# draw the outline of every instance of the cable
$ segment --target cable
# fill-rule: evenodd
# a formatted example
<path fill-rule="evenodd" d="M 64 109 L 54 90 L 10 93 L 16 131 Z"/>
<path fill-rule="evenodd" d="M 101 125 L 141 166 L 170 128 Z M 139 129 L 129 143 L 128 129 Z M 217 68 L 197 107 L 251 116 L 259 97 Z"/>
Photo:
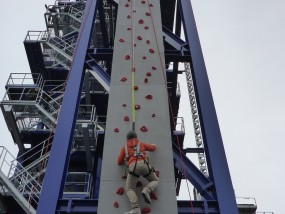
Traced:
<path fill-rule="evenodd" d="M 149 1 L 150 0 L 147 0 L 149 11 L 149 12 L 151 15 L 152 26 L 153 28 L 156 44 L 158 51 L 160 62 L 161 67 L 163 75 L 165 81 L 166 91 L 167 89 L 167 80 L 165 72 L 165 68 L 164 68 L 162 60 L 158 43 L 157 35 L 156 32 L 152 15 L 151 7 Z M 176 134 L 176 138 L 178 145 L 180 155 L 181 163 L 182 161 L 183 172 L 186 179 L 187 188 L 190 200 L 190 205 L 192 209 L 192 213 L 194 214 L 194 210 L 192 201 L 187 177 L 186 173 L 185 164 L 182 158 L 182 152 L 180 148 L 180 144 L 178 136 Z M 172 119 L 173 124 L 175 124 L 173 110 L 170 100 L 170 97 L 167 91 L 169 105 L 170 107 L 170 111 Z"/>
<path fill-rule="evenodd" d="M 131 105 L 132 113 L 132 130 L 135 131 L 135 102 L 134 87 L 135 87 L 134 83 L 135 71 L 134 60 L 135 55 L 134 46 L 134 28 L 133 10 L 133 6 L 135 9 L 135 2 L 131 1 L 130 12 L 131 10 L 131 24 L 132 40 L 131 44 L 132 48 L 132 57 L 131 62 L 132 60 L 131 73 L 131 91 L 132 101 Z"/>

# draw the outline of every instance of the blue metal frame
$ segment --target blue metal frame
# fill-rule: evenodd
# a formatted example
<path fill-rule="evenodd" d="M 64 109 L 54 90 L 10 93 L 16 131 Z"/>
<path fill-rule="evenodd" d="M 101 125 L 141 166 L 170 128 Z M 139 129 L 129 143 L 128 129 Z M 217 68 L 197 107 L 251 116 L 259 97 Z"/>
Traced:
<path fill-rule="evenodd" d="M 68 79 L 64 97 L 60 112 L 50 156 L 41 193 L 39 204 L 37 209 L 37 213 L 42 214 L 47 213 L 47 209 L 51 213 L 55 213 L 56 211 L 58 201 L 62 196 L 66 175 L 70 154 L 73 137 L 74 129 L 78 107 L 80 101 L 80 97 L 84 74 L 84 69 L 85 59 L 96 14 L 97 0 L 87 0 L 83 21 L 81 25 L 80 32 L 75 51 L 69 77 Z"/>
<path fill-rule="evenodd" d="M 238 212 L 236 201 L 228 166 L 224 148 L 221 136 L 210 86 L 208 78 L 198 34 L 194 16 L 190 0 L 189 1 L 179 0 L 179 6 L 186 40 L 189 44 L 191 59 L 189 58 L 191 62 L 191 68 L 193 77 L 199 112 L 199 114 L 203 136 L 205 150 L 208 166 L 210 178 L 214 183 L 216 191 L 220 212 L 223 213 L 237 214 Z"/>
<path fill-rule="evenodd" d="M 65 213 L 96 214 L 97 214 L 97 210 L 98 200 L 96 199 L 94 200 L 92 199 L 86 200 L 70 199 L 68 200 L 59 200 L 59 204 L 58 206 L 57 213 L 61 214 Z M 192 201 L 192 208 L 189 204 L 189 201 L 178 201 L 178 214 L 190 214 L 188 213 L 202 214 L 209 213 L 214 214 L 218 214 L 220 213 L 217 207 L 217 203 L 218 202 L 209 200 L 210 201 Z"/>
<path fill-rule="evenodd" d="M 202 172 L 189 160 L 185 154 L 181 153 L 180 152 L 178 147 L 173 143 L 172 145 L 173 151 L 174 164 L 176 168 L 180 170 L 180 172 L 185 173 L 186 178 L 187 178 L 206 200 L 214 200 L 216 199 L 215 190 L 212 182 L 202 174 Z"/>
<path fill-rule="evenodd" d="M 172 72 L 167 72 L 167 76 L 173 83 L 171 101 L 172 105 L 178 113 L 179 101 L 175 96 L 178 70 L 178 62 L 191 62 L 192 70 L 204 141 L 206 154 L 210 177 L 206 178 L 186 156 L 183 152 L 180 156 L 180 150 L 174 145 L 173 150 L 175 166 L 180 175 L 184 173 L 185 167 L 185 173 L 190 181 L 201 194 L 204 200 L 198 201 L 191 201 L 193 207 L 193 211 L 188 201 L 178 201 L 178 207 L 179 213 L 215 213 L 226 213 L 235 214 L 238 212 L 225 154 L 214 105 L 198 35 L 190 0 L 178 0 L 178 5 L 176 17 L 176 25 L 175 34 L 172 33 L 171 26 L 167 27 L 163 25 L 163 31 L 164 41 L 166 45 L 165 56 L 166 62 L 174 62 L 174 64 Z M 97 213 L 97 200 L 62 200 L 61 198 L 65 181 L 76 117 L 82 88 L 85 67 L 96 72 L 107 86 L 110 82 L 110 70 L 113 53 L 113 51 L 108 40 L 109 36 L 104 16 L 102 1 L 92 0 L 88 0 L 87 2 L 76 50 L 65 94 L 60 113 L 50 157 L 38 207 L 38 213 L 46 213 L 46 209 L 51 213 L 68 213 L 72 212 L 85 213 Z M 92 31 L 93 33 L 93 25 L 98 7 L 104 48 L 98 48 L 88 49 L 88 45 Z M 94 175 L 96 174 L 94 181 L 93 198 L 98 198 L 99 192 L 100 177 L 102 160 L 100 154 L 96 151 L 96 160 L 94 166 L 89 165 L 89 170 L 94 169 Z M 104 60 L 109 64 L 107 73 L 98 65 L 95 60 Z M 187 43 L 180 38 L 181 23 L 182 21 Z M 201 148 L 197 149 L 185 149 L 184 152 L 203 152 Z M 117 7 L 116 1 L 109 0 L 110 3 Z M 90 164 L 91 156 L 89 151 L 87 155 Z M 181 166 L 181 156 L 185 165 Z"/>

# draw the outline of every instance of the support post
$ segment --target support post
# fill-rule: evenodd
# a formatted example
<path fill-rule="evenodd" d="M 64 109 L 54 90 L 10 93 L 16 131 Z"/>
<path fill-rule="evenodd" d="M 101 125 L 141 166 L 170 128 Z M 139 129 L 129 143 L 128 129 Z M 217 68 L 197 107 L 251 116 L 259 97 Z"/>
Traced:
<path fill-rule="evenodd" d="M 191 59 L 189 56 L 189 62 L 191 62 L 191 70 L 193 77 L 195 90 L 196 94 L 200 120 L 203 136 L 206 158 L 207 156 L 207 162 L 209 169 L 210 178 L 214 183 L 216 191 L 218 204 L 219 204 L 220 213 L 225 213 L 238 214 L 237 204 L 236 206 L 235 196 L 230 175 L 226 157 L 219 126 L 215 108 L 209 82 L 205 64 L 199 39 L 196 25 L 192 8 L 191 1 L 179 0 L 179 7 L 184 29 L 185 37 L 189 45 Z"/>
<path fill-rule="evenodd" d="M 96 14 L 97 0 L 88 0 L 85 8 L 83 20 L 81 25 L 80 32 L 77 42 L 76 47 L 68 80 L 63 101 L 59 115 L 59 117 L 50 156 L 44 181 L 37 211 L 38 214 L 52 213 L 56 213 L 57 204 L 62 195 L 64 187 L 70 154 L 76 118 L 82 86 L 84 74 L 84 70 L 85 58 L 91 35 L 94 21 Z"/>

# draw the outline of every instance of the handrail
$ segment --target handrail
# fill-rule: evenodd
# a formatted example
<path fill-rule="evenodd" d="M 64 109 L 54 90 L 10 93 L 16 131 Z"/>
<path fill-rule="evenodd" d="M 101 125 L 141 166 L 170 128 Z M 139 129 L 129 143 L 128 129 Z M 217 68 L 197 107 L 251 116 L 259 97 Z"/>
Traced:
<path fill-rule="evenodd" d="M 6 83 L 6 86 L 11 86 L 9 85 L 17 86 L 21 86 L 25 85 L 37 87 L 41 87 L 43 83 L 43 78 L 41 74 L 39 73 L 31 74 L 33 73 L 11 73 Z"/>
<path fill-rule="evenodd" d="M 49 34 L 47 31 L 28 31 L 26 37 L 25 36 L 25 41 L 40 41 L 44 42 L 48 40 Z"/>
<path fill-rule="evenodd" d="M 29 194 L 31 199 L 32 200 L 36 203 L 37 203 L 42 186 L 37 182 L 34 178 L 15 158 L 4 146 L 0 146 L 0 169 L 3 174 L 13 183 L 15 184 L 15 186 L 22 195 Z"/>
<path fill-rule="evenodd" d="M 91 185 L 92 177 L 90 173 L 84 172 L 68 172 L 67 175 L 65 183 L 65 189 L 63 194 L 90 194 L 91 189 Z M 76 181 L 74 181 L 72 180 L 76 177 L 77 178 Z M 80 187 L 81 187 L 83 191 L 78 191 L 81 190 Z"/>
<path fill-rule="evenodd" d="M 31 149 L 18 156 L 15 160 L 22 163 L 23 166 L 24 164 L 30 160 L 31 160 L 39 154 L 39 157 L 43 157 L 42 156 L 45 152 L 50 150 L 51 146 L 52 143 L 49 142 L 53 139 L 53 135 L 52 135 L 47 138 L 47 139 L 43 141 L 39 144 Z M 22 159 L 26 157 L 27 156 L 29 156 L 25 159 Z M 31 154 L 33 155 L 30 155 Z"/>
<path fill-rule="evenodd" d="M 184 118 L 182 117 L 175 117 L 176 121 L 176 123 L 174 125 L 174 131 L 176 132 L 180 132 L 185 133 Z"/>

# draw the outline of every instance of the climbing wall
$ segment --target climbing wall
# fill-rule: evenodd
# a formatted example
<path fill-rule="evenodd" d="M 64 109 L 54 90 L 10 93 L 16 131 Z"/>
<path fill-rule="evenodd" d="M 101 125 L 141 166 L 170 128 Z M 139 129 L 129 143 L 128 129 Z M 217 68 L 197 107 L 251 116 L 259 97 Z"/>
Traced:
<path fill-rule="evenodd" d="M 158 149 L 153 153 L 149 153 L 150 161 L 155 168 L 159 171 L 159 185 L 154 193 L 151 205 L 145 204 L 140 194 L 142 187 L 139 182 L 137 189 L 141 207 L 145 213 L 154 213 L 173 214 L 177 213 L 177 206 L 175 186 L 171 136 L 166 79 L 165 75 L 164 54 L 162 35 L 161 17 L 159 0 L 120 0 L 119 3 L 113 59 L 112 72 L 104 147 L 103 160 L 101 175 L 98 214 L 114 214 L 123 213 L 131 209 L 130 204 L 127 198 L 126 192 L 118 191 L 125 187 L 125 181 L 124 177 L 125 167 L 117 165 L 117 158 L 120 149 L 124 144 L 126 140 L 126 133 L 132 129 L 132 122 L 135 121 L 135 128 L 138 134 L 139 141 L 147 143 L 155 143 Z M 140 178 L 142 185 L 146 183 L 144 179 Z M 132 112 L 132 106 L 136 107 Z"/>

